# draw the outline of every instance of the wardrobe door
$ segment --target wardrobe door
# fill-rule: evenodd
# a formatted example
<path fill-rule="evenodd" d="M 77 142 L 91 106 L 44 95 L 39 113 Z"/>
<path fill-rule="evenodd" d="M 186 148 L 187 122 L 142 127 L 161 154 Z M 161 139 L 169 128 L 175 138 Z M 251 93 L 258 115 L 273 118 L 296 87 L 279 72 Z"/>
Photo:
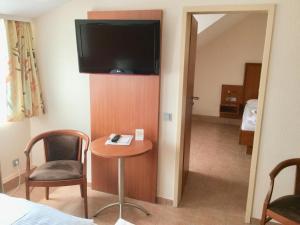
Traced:
<path fill-rule="evenodd" d="M 261 63 L 246 63 L 245 67 L 244 86 L 244 101 L 246 105 L 247 100 L 252 99 L 257 99 L 258 97 L 259 88 L 261 69 Z"/>

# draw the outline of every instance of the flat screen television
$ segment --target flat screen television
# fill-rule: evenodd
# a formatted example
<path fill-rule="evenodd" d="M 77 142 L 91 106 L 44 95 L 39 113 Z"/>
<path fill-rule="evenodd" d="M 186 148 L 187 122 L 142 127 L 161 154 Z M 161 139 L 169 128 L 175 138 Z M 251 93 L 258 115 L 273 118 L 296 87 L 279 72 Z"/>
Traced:
<path fill-rule="evenodd" d="M 79 67 L 79 71 L 83 73 L 112 74 L 130 74 L 153 75 L 159 75 L 160 69 L 160 20 L 75 20 L 76 35 Z"/>

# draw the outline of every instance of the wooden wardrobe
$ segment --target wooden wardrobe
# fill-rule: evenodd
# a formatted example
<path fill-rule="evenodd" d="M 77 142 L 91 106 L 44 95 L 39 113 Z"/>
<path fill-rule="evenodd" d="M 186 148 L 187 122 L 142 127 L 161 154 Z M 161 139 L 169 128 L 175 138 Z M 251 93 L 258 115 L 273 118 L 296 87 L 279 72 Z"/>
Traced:
<path fill-rule="evenodd" d="M 243 83 L 244 89 L 244 97 L 243 95 L 244 101 L 244 105 L 246 104 L 249 99 L 256 99 L 258 98 L 259 90 L 260 79 L 261 69 L 261 63 L 246 63 L 245 65 L 244 84 Z"/>

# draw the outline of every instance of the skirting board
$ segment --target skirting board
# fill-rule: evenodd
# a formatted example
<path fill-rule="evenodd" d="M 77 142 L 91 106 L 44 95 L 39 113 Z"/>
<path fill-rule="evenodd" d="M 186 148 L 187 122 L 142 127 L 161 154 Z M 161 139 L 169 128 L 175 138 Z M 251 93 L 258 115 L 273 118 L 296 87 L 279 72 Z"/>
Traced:
<path fill-rule="evenodd" d="M 256 225 L 260 225 L 260 219 L 252 218 L 251 219 L 251 224 Z M 279 223 L 273 222 L 269 222 L 266 224 L 271 225 L 279 225 Z"/>
<path fill-rule="evenodd" d="M 2 191 L 6 193 L 12 190 L 17 187 L 19 182 L 18 179 L 19 179 L 18 175 L 14 175 L 13 177 L 6 179 L 3 181 L 3 188 L 4 190 Z M 22 171 L 21 174 L 21 180 L 20 182 L 21 184 L 24 183 L 25 179 L 25 171 Z M 37 167 L 34 167 L 30 170 L 33 170 Z"/>
<path fill-rule="evenodd" d="M 213 123 L 225 124 L 229 125 L 240 126 L 241 124 L 241 119 L 222 118 L 220 117 L 212 116 L 196 115 L 192 115 L 192 120 L 195 121 L 203 121 Z"/>
<path fill-rule="evenodd" d="M 156 197 L 156 202 L 161 205 L 172 206 L 173 205 L 173 201 L 169 199 L 167 199 L 160 197 Z"/>

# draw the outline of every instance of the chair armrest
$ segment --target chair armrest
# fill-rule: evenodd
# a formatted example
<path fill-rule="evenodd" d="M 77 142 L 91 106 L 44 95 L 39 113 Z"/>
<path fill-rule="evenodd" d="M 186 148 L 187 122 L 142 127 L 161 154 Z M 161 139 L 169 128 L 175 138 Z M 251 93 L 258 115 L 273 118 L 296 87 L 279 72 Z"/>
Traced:
<path fill-rule="evenodd" d="M 290 159 L 283 161 L 276 166 L 271 172 L 269 175 L 270 175 L 271 180 L 274 180 L 279 173 L 284 169 L 287 167 L 296 165 L 300 166 L 300 158 L 292 158 L 294 159 Z"/>
<path fill-rule="evenodd" d="M 270 181 L 270 186 L 269 190 L 265 199 L 264 206 L 264 208 L 267 208 L 271 200 L 272 195 L 274 186 L 274 181 L 277 175 L 284 169 L 290 166 L 294 166 L 295 165 L 299 166 L 300 164 L 300 158 L 292 158 L 294 159 L 289 159 L 281 162 L 271 171 L 269 175 L 270 177 L 271 183 Z"/>
<path fill-rule="evenodd" d="M 33 138 L 29 141 L 25 148 L 24 153 L 26 157 L 26 168 L 25 179 L 29 177 L 30 173 L 30 153 L 32 149 L 33 146 L 39 141 L 44 138 L 45 135 L 44 134 L 40 134 Z"/>
<path fill-rule="evenodd" d="M 26 156 L 30 156 L 29 155 L 31 151 L 33 146 L 39 141 L 44 138 L 45 135 L 43 134 L 41 134 L 36 136 L 30 140 L 25 148 L 24 152 Z"/>
<path fill-rule="evenodd" d="M 83 176 L 86 177 L 86 172 L 87 168 L 86 170 L 87 164 L 87 154 L 89 147 L 90 140 L 88 136 L 86 135 L 84 135 L 84 142 L 85 140 L 84 151 L 83 166 Z"/>

